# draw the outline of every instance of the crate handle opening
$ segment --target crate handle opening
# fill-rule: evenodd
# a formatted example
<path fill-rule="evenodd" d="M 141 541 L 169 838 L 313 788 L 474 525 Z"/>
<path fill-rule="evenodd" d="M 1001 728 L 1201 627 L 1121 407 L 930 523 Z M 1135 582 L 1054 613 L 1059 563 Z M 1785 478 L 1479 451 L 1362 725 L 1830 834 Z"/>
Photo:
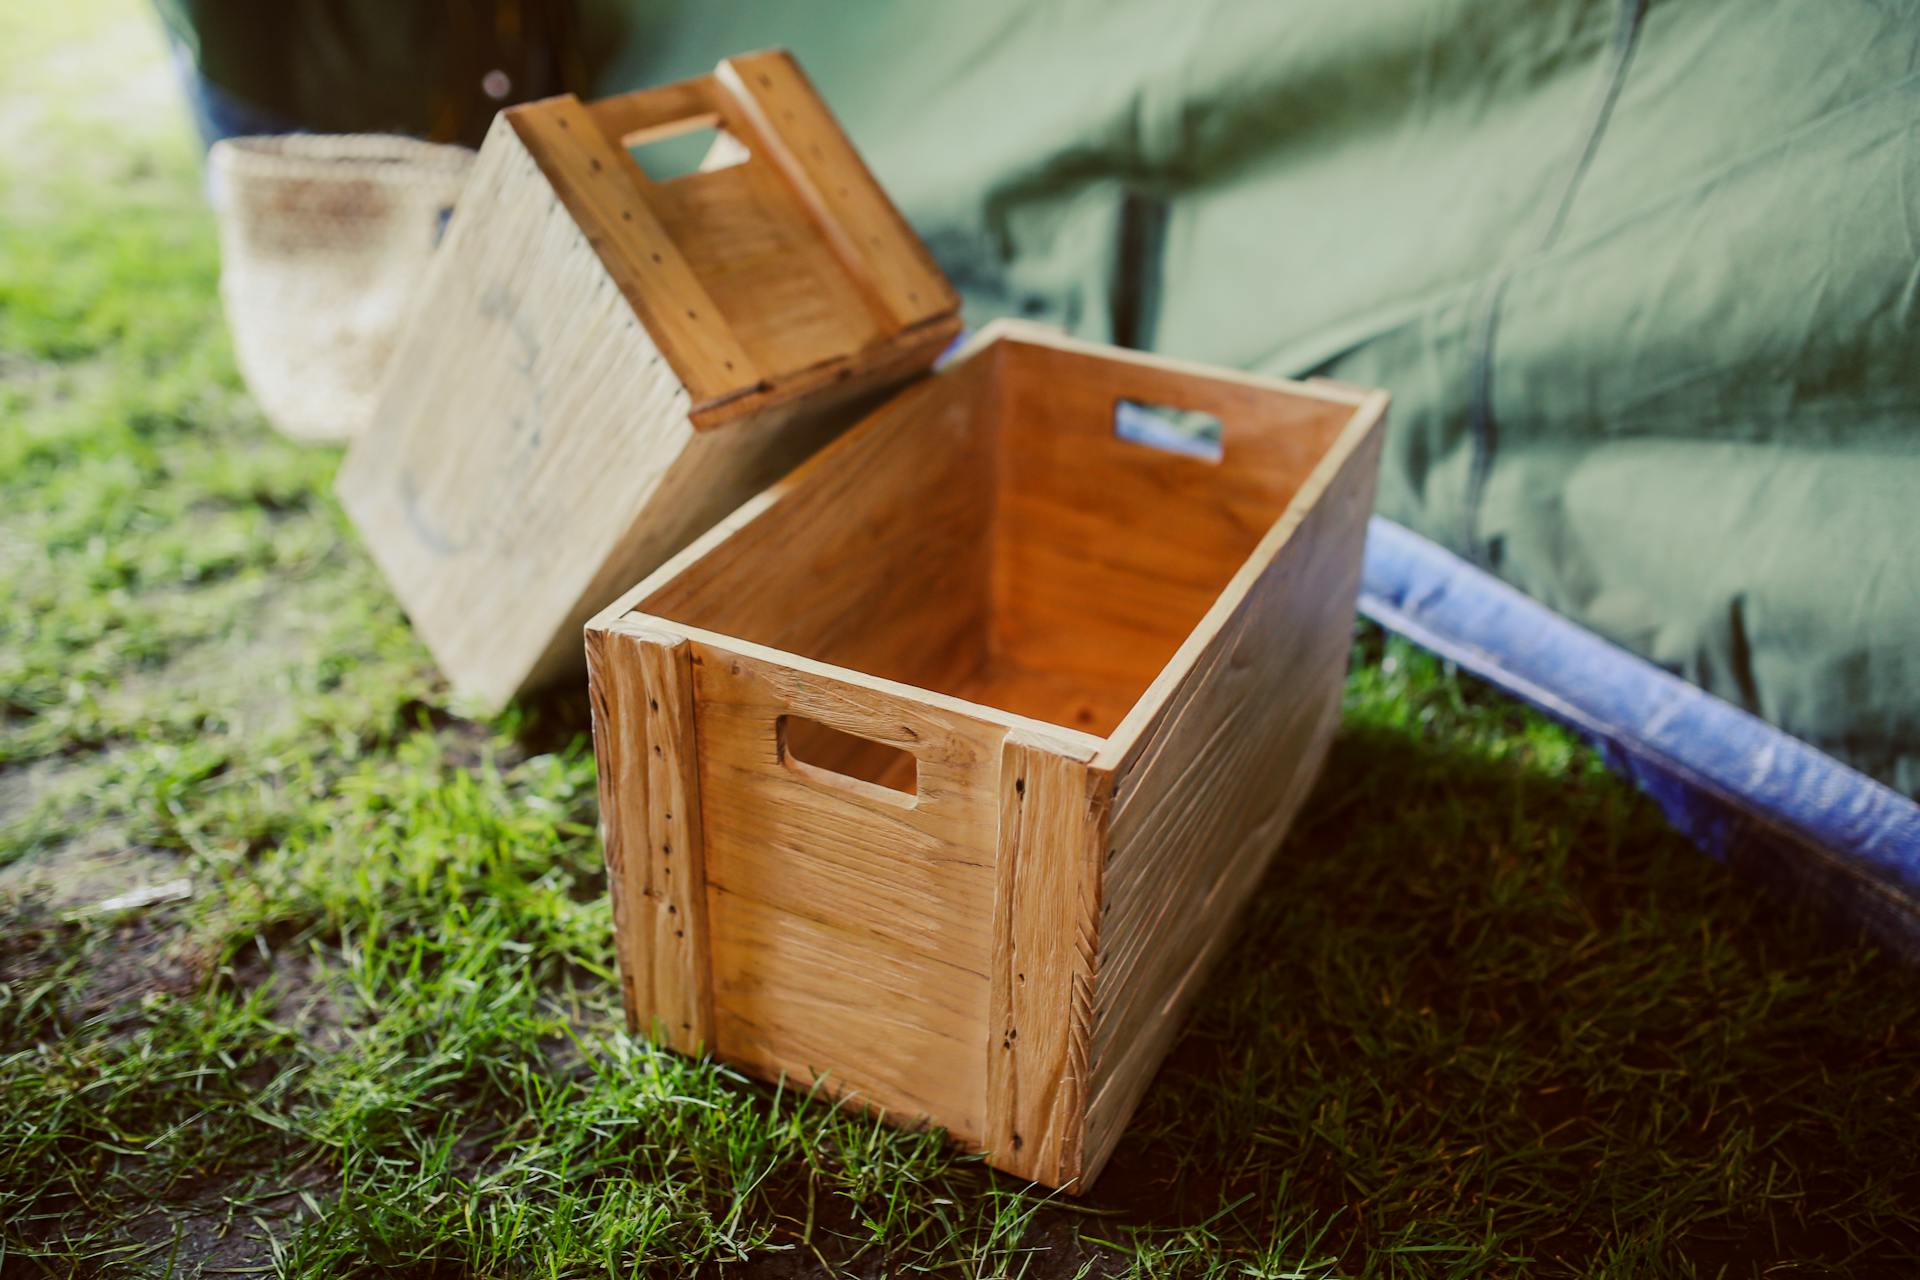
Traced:
<path fill-rule="evenodd" d="M 911 807 L 918 799 L 917 759 L 912 753 L 883 742 L 843 731 L 802 716 L 781 714 L 776 721 L 776 736 L 780 761 L 788 769 L 812 781 L 896 806 Z"/>
<path fill-rule="evenodd" d="M 1223 424 L 1217 415 L 1160 404 L 1124 398 L 1115 401 L 1113 431 L 1116 438 L 1135 444 L 1212 463 L 1219 463 L 1223 456 Z"/>
<path fill-rule="evenodd" d="M 645 174 L 656 182 L 668 182 L 695 174 L 733 167 L 747 162 L 752 155 L 746 145 L 726 127 L 718 115 L 703 113 L 628 134 L 621 141 Z"/>

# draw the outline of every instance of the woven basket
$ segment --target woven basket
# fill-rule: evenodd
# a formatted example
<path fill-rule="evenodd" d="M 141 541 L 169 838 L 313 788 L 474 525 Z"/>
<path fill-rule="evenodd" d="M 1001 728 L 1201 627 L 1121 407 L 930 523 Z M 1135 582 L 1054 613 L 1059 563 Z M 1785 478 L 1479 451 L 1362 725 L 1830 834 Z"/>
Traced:
<path fill-rule="evenodd" d="M 211 149 L 211 180 L 222 254 L 221 293 L 241 373 L 271 422 L 288 436 L 311 440 L 343 440 L 364 430 L 396 336 L 474 155 L 466 149 L 383 135 L 289 135 L 223 140 Z"/>

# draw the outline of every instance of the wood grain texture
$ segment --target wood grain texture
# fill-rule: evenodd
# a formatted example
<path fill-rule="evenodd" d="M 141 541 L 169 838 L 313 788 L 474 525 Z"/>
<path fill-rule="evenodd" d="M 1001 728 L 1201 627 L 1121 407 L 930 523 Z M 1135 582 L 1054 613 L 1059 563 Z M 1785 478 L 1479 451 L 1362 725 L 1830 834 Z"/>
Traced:
<path fill-rule="evenodd" d="M 1352 417 L 1353 421 L 1154 688 L 1143 697 L 1140 718 L 1117 731 L 1100 761 L 1113 767 L 1115 781 L 1092 1038 L 1092 1085 L 1087 1118 L 1086 1177 L 1097 1173 L 1181 1026 L 1181 1022 L 1318 772 L 1337 722 L 1368 517 L 1372 507 L 1384 396 Z"/>
<path fill-rule="evenodd" d="M 714 1044 L 704 845 L 698 781 L 699 750 L 695 728 L 691 646 L 682 638 L 663 633 L 632 630 L 596 633 L 588 642 L 590 691 L 608 867 L 625 1001 L 630 1025 L 681 1052 L 698 1055 Z"/>
<path fill-rule="evenodd" d="M 568 95 L 508 109 L 501 114 L 514 129 L 548 182 L 687 391 L 693 408 L 711 408 L 751 391 L 764 377 L 655 212 L 657 189 L 624 147 L 611 144 L 578 99 Z"/>
<path fill-rule="evenodd" d="M 954 688 L 981 664 L 986 630 L 993 451 L 979 420 L 988 371 L 977 366 L 944 374 L 898 395 L 838 443 L 830 465 L 802 467 L 723 529 L 725 537 L 702 540 L 697 572 L 657 574 L 658 588 L 640 590 L 634 609 L 880 677 L 944 690 Z M 779 589 L 768 570 L 777 564 L 779 583 L 805 584 L 805 590 Z"/>
<path fill-rule="evenodd" d="M 701 772 L 719 1052 L 765 1072 L 788 1072 L 855 1095 L 905 1121 L 931 1116 L 969 1142 L 981 1139 L 985 1061 L 976 1048 L 987 1005 L 1001 742 L 1006 728 L 872 688 L 793 669 L 700 643 L 695 671 L 700 711 Z M 911 797 L 799 767 L 783 750 L 777 722 L 792 714 L 907 752 L 917 759 L 918 789 Z"/>
<path fill-rule="evenodd" d="M 986 1151 L 996 1167 L 1055 1187 L 1076 1188 L 1082 1174 L 1086 1107 L 1090 1083 L 1090 1043 L 1101 891 L 1100 878 L 1110 777 L 1091 766 L 1091 756 L 1058 739 L 1015 730 L 1003 743 L 988 1047 Z"/>
<path fill-rule="evenodd" d="M 764 147 L 798 195 L 814 210 L 818 223 L 885 313 L 902 326 L 921 324 L 955 312 L 959 302 L 949 283 L 899 214 L 795 62 L 782 50 L 731 58 L 716 71 L 716 79 L 728 89 L 738 111 L 736 119 L 750 146 Z"/>
<path fill-rule="evenodd" d="M 738 164 L 655 183 L 624 147 L 628 137 L 702 121 L 735 122 L 741 109 L 713 75 L 590 105 L 566 96 L 513 108 L 496 119 L 400 340 L 370 431 L 353 446 L 336 482 L 342 501 L 457 694 L 485 710 L 579 670 L 584 620 L 740 502 L 794 466 L 894 387 L 926 369 L 958 328 L 957 306 L 901 324 L 871 298 L 867 255 L 847 261 L 812 197 L 796 191 L 766 147 Z M 921 252 L 903 223 L 882 236 L 888 256 Z M 816 102 L 808 137 L 835 125 Z M 872 180 L 862 167 L 839 176 L 851 191 Z"/>
<path fill-rule="evenodd" d="M 1009 1173 L 1080 1192 L 1099 1172 L 1318 769 L 1336 719 L 1386 397 L 1204 370 L 1003 326 L 929 380 L 903 393 L 674 556 L 593 622 L 589 632 L 666 629 L 692 644 L 718 1050 L 760 1076 L 821 1079 L 902 1121 L 926 1117 Z M 1120 397 L 1217 413 L 1225 444 L 1216 463 L 1114 438 L 1114 404 Z"/>
<path fill-rule="evenodd" d="M 1207 377 L 1144 362 L 1118 361 L 1072 348 L 1035 343 L 1007 343 L 1001 356 L 1001 493 L 996 548 L 993 650 L 1030 669 L 1079 678 L 1091 686 L 1142 689 L 1155 678 L 1274 522 L 1353 412 L 1352 405 L 1275 392 L 1275 384 Z M 1222 457 L 1216 462 L 1170 453 L 1116 437 L 1114 412 L 1122 399 L 1214 414 L 1222 424 Z"/>
<path fill-rule="evenodd" d="M 581 604 L 607 557 L 625 540 L 675 462 L 694 445 L 687 394 L 512 130 L 497 117 L 400 341 L 370 431 L 352 444 L 335 483 L 342 502 L 455 691 L 482 704 L 500 705 L 520 690 Z M 574 669 L 580 662 L 577 630 L 570 637 Z M 668 525 L 685 494 L 669 497 Z"/>

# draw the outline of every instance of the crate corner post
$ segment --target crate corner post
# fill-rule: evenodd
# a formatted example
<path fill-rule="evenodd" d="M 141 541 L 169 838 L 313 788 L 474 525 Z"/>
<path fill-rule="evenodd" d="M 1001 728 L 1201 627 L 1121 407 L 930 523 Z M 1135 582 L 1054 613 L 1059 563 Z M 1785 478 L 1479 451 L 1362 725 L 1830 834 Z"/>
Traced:
<path fill-rule="evenodd" d="M 587 628 L 586 648 L 604 838 L 624 1005 L 630 1030 L 676 1051 L 695 1057 L 713 1049 L 713 1015 L 692 672 L 693 646 L 682 635 L 604 619 Z"/>
<path fill-rule="evenodd" d="M 1111 798 L 1111 775 L 1093 764 L 1093 753 L 1083 744 L 1018 727 L 1008 734 L 1003 748 L 987 1043 L 986 1146 L 991 1164 L 1009 1173 L 1077 1193 L 1091 1180 L 1084 1139 L 1093 1072 L 1090 1058 L 1101 903 L 1101 876 Z"/>

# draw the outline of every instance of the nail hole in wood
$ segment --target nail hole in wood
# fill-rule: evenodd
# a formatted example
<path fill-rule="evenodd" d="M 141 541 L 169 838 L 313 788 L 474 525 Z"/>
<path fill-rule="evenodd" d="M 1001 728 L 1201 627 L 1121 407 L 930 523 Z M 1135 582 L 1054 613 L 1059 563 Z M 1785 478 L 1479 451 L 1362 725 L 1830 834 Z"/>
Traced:
<path fill-rule="evenodd" d="M 1017 778 L 1015 782 L 1016 794 L 1024 794 L 1024 778 Z"/>

